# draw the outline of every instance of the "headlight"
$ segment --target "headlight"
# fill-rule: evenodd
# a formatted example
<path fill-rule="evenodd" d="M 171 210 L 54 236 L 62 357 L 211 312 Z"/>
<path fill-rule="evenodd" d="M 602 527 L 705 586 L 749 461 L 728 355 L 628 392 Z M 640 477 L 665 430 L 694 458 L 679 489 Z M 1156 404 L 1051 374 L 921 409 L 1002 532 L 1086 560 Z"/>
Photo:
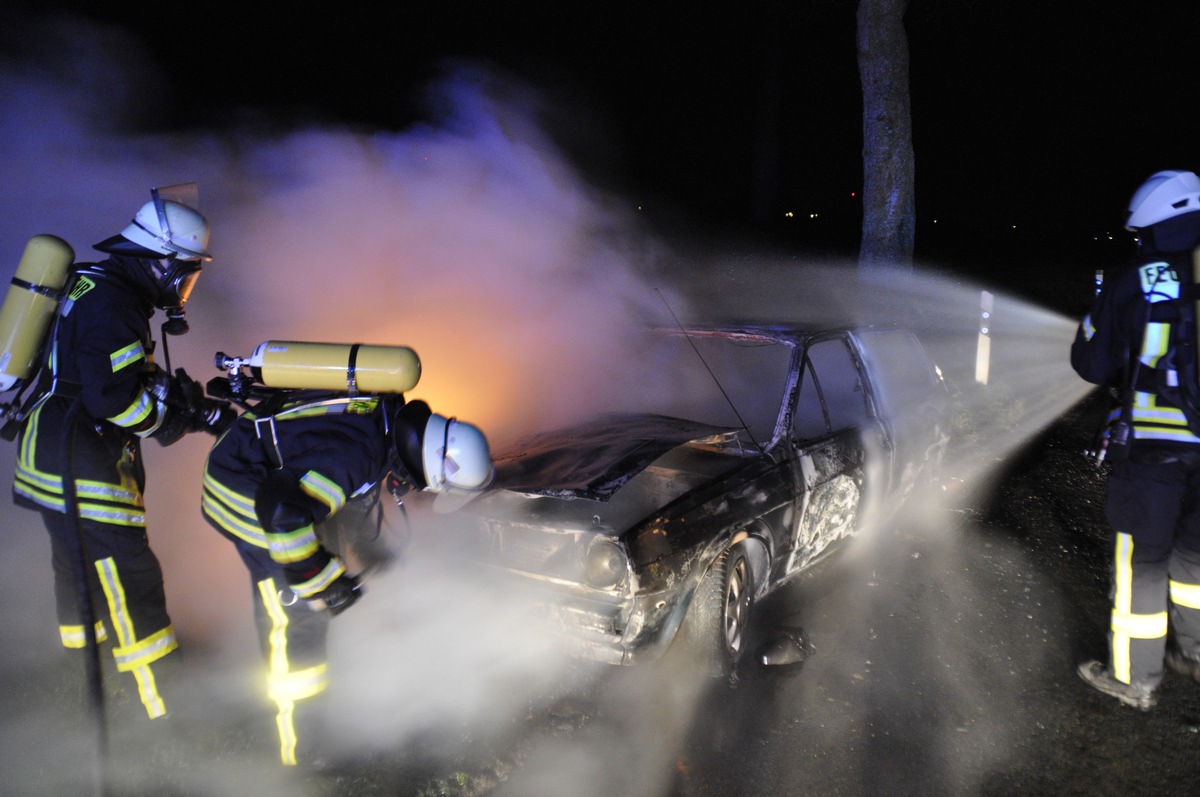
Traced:
<path fill-rule="evenodd" d="M 584 577 L 587 584 L 593 587 L 604 589 L 616 586 L 628 573 L 628 558 L 623 547 L 615 541 L 606 537 L 595 537 L 589 545 L 584 562 Z"/>

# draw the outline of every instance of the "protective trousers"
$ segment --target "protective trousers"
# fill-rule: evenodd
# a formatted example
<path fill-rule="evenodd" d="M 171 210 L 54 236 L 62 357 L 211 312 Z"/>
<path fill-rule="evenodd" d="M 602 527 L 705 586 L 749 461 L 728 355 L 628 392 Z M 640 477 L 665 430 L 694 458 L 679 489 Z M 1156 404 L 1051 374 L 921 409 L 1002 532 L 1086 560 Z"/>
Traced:
<path fill-rule="evenodd" d="M 1108 481 L 1107 509 L 1114 534 L 1111 593 L 1113 603 L 1109 636 L 1111 672 L 1118 681 L 1155 688 L 1162 679 L 1164 654 L 1169 629 L 1180 649 L 1200 656 L 1200 457 L 1176 458 L 1164 455 L 1157 461 L 1125 461 L 1115 463 Z"/>
<path fill-rule="evenodd" d="M 283 764 L 292 766 L 312 758 L 321 747 L 322 707 L 317 700 L 329 687 L 326 648 L 329 619 L 327 612 L 317 611 L 291 593 L 278 565 L 273 562 L 265 549 L 239 543 L 238 550 L 251 575 L 256 623 L 261 649 L 266 663 L 267 694 L 276 709 L 275 723 L 279 741 L 280 760 Z"/>
<path fill-rule="evenodd" d="M 161 567 L 142 528 L 116 526 L 80 518 L 78 527 L 69 515 L 56 512 L 42 512 L 42 517 L 50 536 L 57 612 L 62 643 L 66 648 L 81 649 L 87 644 L 79 591 L 80 535 L 83 541 L 82 560 L 85 564 L 94 614 L 97 643 L 108 640 L 110 632 L 104 621 L 107 616 L 116 639 L 112 652 L 118 672 L 130 673 L 135 678 L 141 701 L 150 719 L 166 714 L 158 662 L 177 648 L 174 630 L 167 612 Z"/>
<path fill-rule="evenodd" d="M 327 747 L 323 740 L 324 724 L 322 697 L 328 688 L 327 639 L 330 616 L 328 612 L 313 609 L 308 602 L 298 599 L 289 589 L 283 568 L 273 560 L 268 549 L 234 538 L 239 553 L 250 574 L 254 594 L 255 620 L 261 648 L 267 667 L 267 692 L 277 711 L 275 722 L 279 740 L 281 762 L 286 765 L 309 763 Z M 316 526 L 316 534 L 324 547 L 341 556 L 359 573 L 384 567 L 391 561 L 392 553 L 369 518 L 376 504 L 372 498 L 351 500 L 343 510 Z"/>

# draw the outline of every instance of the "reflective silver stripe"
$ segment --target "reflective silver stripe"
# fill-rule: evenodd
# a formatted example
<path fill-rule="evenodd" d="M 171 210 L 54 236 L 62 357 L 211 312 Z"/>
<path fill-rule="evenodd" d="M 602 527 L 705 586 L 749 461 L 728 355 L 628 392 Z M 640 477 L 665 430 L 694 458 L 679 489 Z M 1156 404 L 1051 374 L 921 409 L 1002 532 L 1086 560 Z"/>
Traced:
<path fill-rule="evenodd" d="M 110 354 L 110 359 L 112 370 L 114 373 L 119 371 L 124 368 L 145 358 L 144 350 L 141 341 L 129 345 Z"/>
<path fill-rule="evenodd" d="M 261 548 L 268 548 L 266 534 L 256 523 L 230 510 L 209 493 L 205 492 L 202 497 L 202 512 L 222 529 L 243 540 Z"/>
<path fill-rule="evenodd" d="M 345 505 L 346 499 L 344 491 L 333 481 L 316 471 L 309 471 L 300 478 L 300 485 L 304 492 L 326 504 L 334 513 Z"/>
<path fill-rule="evenodd" d="M 324 569 L 313 578 L 301 583 L 292 585 L 291 589 L 298 596 L 302 598 L 309 598 L 324 590 L 338 578 L 345 573 L 345 568 L 338 557 L 332 557 Z"/>
<path fill-rule="evenodd" d="M 126 428 L 138 425 L 146 419 L 155 410 L 156 404 L 154 398 L 143 389 L 137 398 L 122 412 L 106 419 L 116 425 Z M 159 416 L 160 420 L 163 414 L 160 410 Z"/>
<path fill-rule="evenodd" d="M 290 532 L 271 532 L 266 534 L 267 543 L 272 559 L 278 562 L 287 563 L 300 561 L 314 554 L 320 547 L 312 524 Z"/>

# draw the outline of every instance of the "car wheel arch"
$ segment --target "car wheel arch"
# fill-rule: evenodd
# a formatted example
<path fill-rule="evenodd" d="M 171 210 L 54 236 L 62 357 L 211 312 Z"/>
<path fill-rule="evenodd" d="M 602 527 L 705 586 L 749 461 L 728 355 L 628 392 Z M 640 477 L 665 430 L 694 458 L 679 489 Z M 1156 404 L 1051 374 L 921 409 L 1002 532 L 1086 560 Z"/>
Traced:
<path fill-rule="evenodd" d="M 746 636 L 754 605 L 762 595 L 769 568 L 768 547 L 762 539 L 746 530 L 732 536 L 722 545 L 713 547 L 715 552 L 700 572 L 681 610 L 675 636 L 682 637 L 680 645 L 671 645 L 671 651 L 683 659 L 702 666 L 714 677 L 730 675 L 740 659 L 746 655 Z M 719 628 L 725 626 L 721 606 L 728 601 L 727 568 L 738 566 L 745 562 L 750 588 L 736 624 L 742 641 L 740 649 L 731 656 L 722 652 Z"/>
<path fill-rule="evenodd" d="M 769 536 L 748 529 L 739 532 L 734 535 L 724 550 L 731 551 L 736 547 L 741 546 L 750 565 L 754 588 L 754 595 L 756 599 L 762 597 L 766 591 L 769 580 L 770 564 L 772 557 L 771 547 L 768 542 Z M 715 557 L 709 568 L 716 561 Z"/>

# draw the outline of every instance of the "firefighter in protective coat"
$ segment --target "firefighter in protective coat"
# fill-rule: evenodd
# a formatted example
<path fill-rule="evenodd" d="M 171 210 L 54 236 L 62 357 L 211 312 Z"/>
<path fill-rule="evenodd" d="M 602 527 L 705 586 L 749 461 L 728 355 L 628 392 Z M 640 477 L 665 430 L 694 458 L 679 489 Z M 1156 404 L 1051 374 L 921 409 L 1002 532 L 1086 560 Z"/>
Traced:
<path fill-rule="evenodd" d="M 324 753 L 318 696 L 327 689 L 326 638 L 329 618 L 352 606 L 362 595 L 358 577 L 390 555 L 368 520 L 384 481 L 399 495 L 408 485 L 444 495 L 470 496 L 491 480 L 492 465 L 486 439 L 476 427 L 432 413 L 424 401 L 405 402 L 400 395 L 352 396 L 292 390 L 278 399 L 251 407 L 220 437 L 209 456 L 204 473 L 202 511 L 207 520 L 235 545 L 251 577 L 256 625 L 267 666 L 268 696 L 275 705 L 281 762 L 286 766 L 315 764 Z"/>
<path fill-rule="evenodd" d="M 1197 377 L 1197 260 L 1193 252 L 1200 243 L 1200 177 L 1189 171 L 1162 171 L 1151 176 L 1132 196 L 1126 225 L 1138 238 L 1139 260 L 1106 280 L 1090 313 L 1082 321 L 1070 354 L 1073 367 L 1087 381 L 1113 388 L 1119 399 L 1108 430 L 1106 455 L 1112 466 L 1107 482 L 1107 512 L 1114 537 L 1108 662 L 1086 661 L 1077 668 L 1090 687 L 1144 711 L 1154 706 L 1164 666 L 1200 681 L 1200 382 Z"/>
<path fill-rule="evenodd" d="M 133 674 L 144 709 L 151 719 L 166 715 L 161 664 L 178 646 L 167 610 L 161 568 L 147 541 L 140 440 L 150 437 L 167 446 L 193 430 L 219 431 L 235 415 L 228 405 L 207 398 L 181 371 L 173 377 L 154 364 L 150 320 L 156 308 L 165 309 L 177 333 L 183 318 L 183 307 L 208 255 L 208 222 L 193 207 L 164 198 L 156 191 L 122 232 L 94 246 L 110 256 L 101 262 L 74 265 L 48 339 L 42 393 L 21 426 L 13 492 L 16 504 L 39 511 L 50 534 L 57 614 L 63 646 L 82 650 L 90 638 L 99 643 L 111 639 L 118 672 Z M 85 627 L 80 581 L 87 578 L 95 625 L 91 635 Z"/>

